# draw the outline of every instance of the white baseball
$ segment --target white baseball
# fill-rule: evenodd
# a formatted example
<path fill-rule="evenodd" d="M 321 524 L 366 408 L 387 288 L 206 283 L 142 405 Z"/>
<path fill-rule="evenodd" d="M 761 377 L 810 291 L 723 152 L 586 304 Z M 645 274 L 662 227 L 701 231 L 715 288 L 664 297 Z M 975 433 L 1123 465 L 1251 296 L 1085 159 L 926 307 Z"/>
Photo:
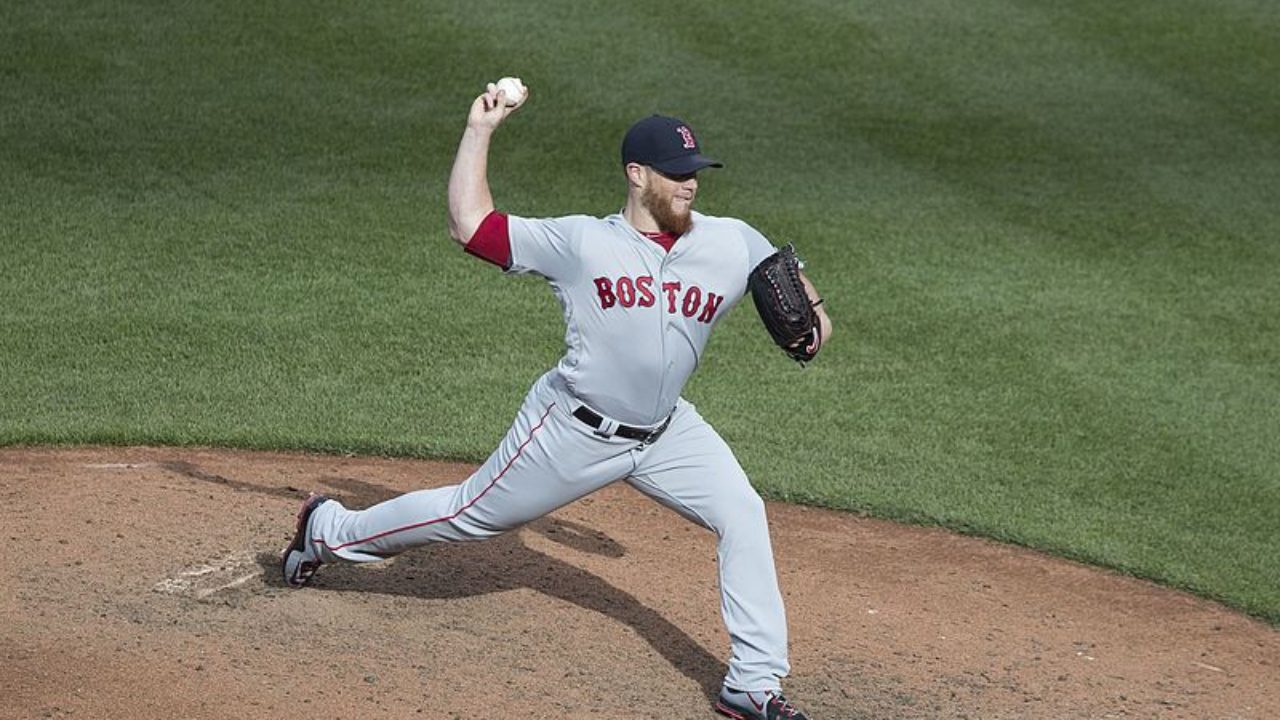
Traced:
<path fill-rule="evenodd" d="M 526 97 L 526 88 L 519 78 L 513 77 L 503 77 L 495 84 L 497 89 L 505 92 L 507 106 L 512 107 L 517 107 L 523 103 Z"/>

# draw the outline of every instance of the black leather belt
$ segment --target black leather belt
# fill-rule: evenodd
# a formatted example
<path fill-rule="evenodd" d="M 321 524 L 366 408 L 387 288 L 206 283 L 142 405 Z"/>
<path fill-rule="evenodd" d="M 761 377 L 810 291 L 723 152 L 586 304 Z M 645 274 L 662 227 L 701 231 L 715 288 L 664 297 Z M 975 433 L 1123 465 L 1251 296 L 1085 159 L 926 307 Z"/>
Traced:
<path fill-rule="evenodd" d="M 652 429 L 648 429 L 618 424 L 611 434 L 620 437 L 640 441 L 646 444 L 654 443 L 670 425 L 671 418 L 670 414 L 659 427 Z M 604 418 L 585 406 L 580 406 L 571 413 L 581 421 L 596 430 L 597 434 L 607 437 L 611 435 L 600 431 L 601 426 L 606 424 Z"/>

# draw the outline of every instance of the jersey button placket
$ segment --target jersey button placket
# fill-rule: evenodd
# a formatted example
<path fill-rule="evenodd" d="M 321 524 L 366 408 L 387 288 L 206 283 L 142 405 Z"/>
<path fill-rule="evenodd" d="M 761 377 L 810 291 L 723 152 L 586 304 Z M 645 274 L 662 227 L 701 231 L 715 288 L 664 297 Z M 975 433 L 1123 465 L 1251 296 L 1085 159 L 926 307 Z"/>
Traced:
<path fill-rule="evenodd" d="M 660 365 L 663 369 L 661 379 L 659 398 L 665 396 L 667 380 L 670 376 L 673 364 L 668 351 L 668 333 L 674 331 L 677 320 L 677 314 L 668 310 L 674 303 L 669 297 L 665 288 L 668 276 L 668 266 L 674 249 L 664 254 L 660 261 L 658 286 L 660 289 L 659 314 Z M 643 451 L 643 444 L 639 449 Z"/>

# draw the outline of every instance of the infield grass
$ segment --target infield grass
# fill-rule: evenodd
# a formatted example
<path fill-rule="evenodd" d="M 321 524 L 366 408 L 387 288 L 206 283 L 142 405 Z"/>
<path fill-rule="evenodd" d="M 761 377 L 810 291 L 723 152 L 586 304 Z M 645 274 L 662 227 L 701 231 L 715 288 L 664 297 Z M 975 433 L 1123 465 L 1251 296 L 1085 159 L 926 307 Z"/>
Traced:
<path fill-rule="evenodd" d="M 728 168 L 705 175 L 699 203 L 704 212 L 744 217 L 778 242 L 796 241 L 838 327 L 834 343 L 803 372 L 771 348 L 748 303 L 724 322 L 686 393 L 731 443 L 763 494 L 996 537 L 1162 581 L 1280 623 L 1280 67 L 1280 7 L 1240 0 L 1133 3 L 1020 1 L 603 3 L 554 2 L 235 3 L 59 2 L 0 5 L 0 444 L 136 443 L 217 445 L 482 459 L 497 441 L 531 381 L 559 357 L 562 324 L 553 296 L 536 279 L 509 279 L 460 252 L 445 236 L 444 185 L 469 101 L 489 79 L 516 73 L 534 89 L 531 103 L 498 134 L 491 169 L 499 206 L 527 216 L 615 212 L 623 194 L 616 144 L 629 122 L 655 110 L 685 117 Z"/>

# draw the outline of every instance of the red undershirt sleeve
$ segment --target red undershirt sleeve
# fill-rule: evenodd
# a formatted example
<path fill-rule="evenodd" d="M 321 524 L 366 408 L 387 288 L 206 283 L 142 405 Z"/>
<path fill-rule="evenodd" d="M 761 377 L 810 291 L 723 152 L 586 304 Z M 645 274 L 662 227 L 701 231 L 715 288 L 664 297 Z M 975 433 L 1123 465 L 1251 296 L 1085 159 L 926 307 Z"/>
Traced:
<path fill-rule="evenodd" d="M 483 220 L 464 248 L 466 252 L 496 265 L 506 270 L 511 266 L 511 254 L 508 215 L 493 209 Z"/>

